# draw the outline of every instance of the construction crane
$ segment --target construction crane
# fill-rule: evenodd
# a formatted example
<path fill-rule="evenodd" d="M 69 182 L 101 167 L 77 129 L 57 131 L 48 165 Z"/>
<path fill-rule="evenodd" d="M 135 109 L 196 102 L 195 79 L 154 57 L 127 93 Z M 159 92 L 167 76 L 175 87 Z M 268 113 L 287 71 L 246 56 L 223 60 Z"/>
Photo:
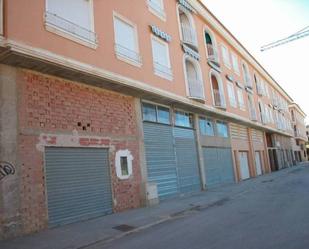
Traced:
<path fill-rule="evenodd" d="M 277 41 L 270 43 L 261 47 L 261 50 L 262 52 L 269 49 L 285 44 L 304 37 L 309 36 L 309 25 L 301 30 L 283 39 L 281 39 Z"/>

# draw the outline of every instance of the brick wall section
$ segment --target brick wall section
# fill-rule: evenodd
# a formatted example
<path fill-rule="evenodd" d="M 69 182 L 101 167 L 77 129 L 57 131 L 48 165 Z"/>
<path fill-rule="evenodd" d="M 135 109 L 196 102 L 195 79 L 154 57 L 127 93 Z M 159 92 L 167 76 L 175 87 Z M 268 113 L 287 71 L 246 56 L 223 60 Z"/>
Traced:
<path fill-rule="evenodd" d="M 24 233 L 28 233 L 40 230 L 47 227 L 48 220 L 44 173 L 44 152 L 39 150 L 37 146 L 41 136 L 51 145 L 58 145 L 61 135 L 70 134 L 74 131 L 79 135 L 78 146 L 98 146 L 109 147 L 110 168 L 114 201 L 114 211 L 116 212 L 140 206 L 140 186 L 139 153 L 137 134 L 137 126 L 134 107 L 134 98 L 98 88 L 28 71 L 21 71 L 21 76 L 18 83 L 19 91 L 19 127 L 20 131 L 19 140 L 19 160 L 21 167 L 21 213 Z M 117 179 L 115 167 L 115 152 L 121 149 L 129 149 L 134 157 L 133 164 L 133 176 L 127 180 Z M 43 134 L 52 134 L 47 136 Z"/>

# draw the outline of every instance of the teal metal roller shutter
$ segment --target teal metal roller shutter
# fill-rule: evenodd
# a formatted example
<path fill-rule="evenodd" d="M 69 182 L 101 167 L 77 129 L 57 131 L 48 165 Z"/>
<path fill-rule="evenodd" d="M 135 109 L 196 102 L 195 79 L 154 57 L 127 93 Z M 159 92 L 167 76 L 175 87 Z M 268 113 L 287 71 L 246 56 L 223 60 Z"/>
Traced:
<path fill-rule="evenodd" d="M 55 226 L 75 222 L 112 213 L 112 201 L 111 184 L 108 159 L 108 150 L 95 148 L 71 148 L 45 147 L 45 163 L 46 185 L 48 205 L 49 226 Z"/>
<path fill-rule="evenodd" d="M 203 150 L 204 163 L 206 178 L 206 187 L 212 187 L 217 186 L 223 184 L 233 183 L 234 181 L 233 164 L 231 150 L 230 148 L 214 148 L 204 147 Z"/>
<path fill-rule="evenodd" d="M 144 122 L 144 140 L 148 177 L 148 181 L 157 183 L 159 199 L 161 200 L 172 197 L 177 195 L 178 191 L 177 175 L 176 168 L 176 161 L 174 148 L 173 143 L 173 131 L 171 126 L 152 123 Z"/>
<path fill-rule="evenodd" d="M 194 130 L 182 128 L 175 127 L 173 130 L 174 134 L 176 155 L 177 159 L 177 168 L 179 185 L 179 189 L 180 193 L 189 193 L 196 192 L 201 190 L 200 178 L 198 164 L 198 157 L 195 137 Z"/>

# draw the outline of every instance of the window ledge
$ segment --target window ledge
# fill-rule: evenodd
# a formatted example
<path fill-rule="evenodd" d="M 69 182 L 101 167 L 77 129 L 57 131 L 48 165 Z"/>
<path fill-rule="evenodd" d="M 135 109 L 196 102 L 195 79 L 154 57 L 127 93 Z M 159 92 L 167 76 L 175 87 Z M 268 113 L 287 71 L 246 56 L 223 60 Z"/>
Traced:
<path fill-rule="evenodd" d="M 150 12 L 159 18 L 163 21 L 166 22 L 166 14 L 164 10 L 158 11 L 160 10 L 158 10 L 153 7 L 152 8 L 151 2 L 150 4 L 148 0 L 148 8 Z"/>
<path fill-rule="evenodd" d="M 215 107 L 219 109 L 226 110 L 227 107 L 225 106 L 216 106 L 215 104 Z"/>
<path fill-rule="evenodd" d="M 73 41 L 80 44 L 90 48 L 95 49 L 98 47 L 98 43 L 96 42 L 91 42 L 76 35 L 75 35 L 72 33 L 65 31 L 62 29 L 51 24 L 47 23 L 45 23 L 45 26 L 46 30 L 50 32 L 58 35 L 65 38 Z"/>
<path fill-rule="evenodd" d="M 205 101 L 205 98 L 199 97 L 188 96 L 189 99 L 203 103 L 205 103 L 206 99 Z"/>
<path fill-rule="evenodd" d="M 208 59 L 208 65 L 214 69 L 218 72 L 220 73 L 223 71 L 221 71 L 219 62 L 215 61 L 211 59 Z"/>
<path fill-rule="evenodd" d="M 154 73 L 155 75 L 170 81 L 173 81 L 173 74 L 169 75 L 161 72 L 158 70 L 154 69 Z"/>
<path fill-rule="evenodd" d="M 142 66 L 142 62 L 140 62 L 129 57 L 122 54 L 116 52 L 116 55 L 117 59 L 121 60 L 122 61 L 137 67 L 141 67 Z"/>

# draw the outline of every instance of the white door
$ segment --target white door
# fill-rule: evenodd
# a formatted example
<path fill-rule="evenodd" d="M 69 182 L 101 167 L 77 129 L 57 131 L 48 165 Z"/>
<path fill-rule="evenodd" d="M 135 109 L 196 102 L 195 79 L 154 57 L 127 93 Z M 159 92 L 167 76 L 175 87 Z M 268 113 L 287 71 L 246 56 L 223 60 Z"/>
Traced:
<path fill-rule="evenodd" d="M 255 160 L 256 172 L 258 176 L 261 175 L 262 175 L 262 170 L 261 161 L 260 152 L 256 151 L 255 154 Z"/>
<path fill-rule="evenodd" d="M 250 178 L 249 168 L 248 161 L 248 152 L 239 152 L 240 167 L 241 179 L 244 180 Z"/>

